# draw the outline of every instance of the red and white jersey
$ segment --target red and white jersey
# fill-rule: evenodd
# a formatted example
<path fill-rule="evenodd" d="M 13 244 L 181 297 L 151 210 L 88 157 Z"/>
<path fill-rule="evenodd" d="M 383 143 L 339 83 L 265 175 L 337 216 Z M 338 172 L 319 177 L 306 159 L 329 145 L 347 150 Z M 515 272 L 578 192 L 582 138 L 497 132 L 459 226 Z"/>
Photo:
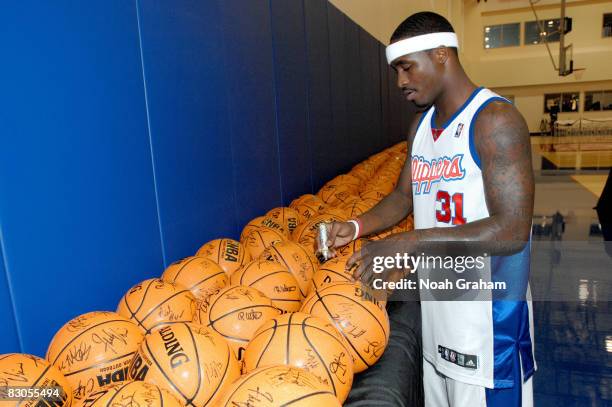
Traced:
<path fill-rule="evenodd" d="M 423 356 L 441 373 L 450 378 L 467 383 L 492 388 L 514 387 L 517 369 L 522 365 L 525 378 L 530 377 L 534 369 L 530 322 L 529 304 L 525 301 L 422 301 Z M 414 224 L 416 229 L 455 227 L 489 217 L 480 162 L 473 140 L 474 124 L 479 113 L 489 102 L 498 100 L 511 103 L 488 89 L 478 87 L 459 110 L 439 129 L 435 128 L 435 107 L 430 108 L 423 116 L 417 128 L 411 151 L 413 205 L 414 211 Z M 529 256 L 529 244 L 522 252 L 502 258 L 487 258 L 487 274 L 491 281 L 509 279 L 514 286 L 513 291 L 528 292 Z"/>

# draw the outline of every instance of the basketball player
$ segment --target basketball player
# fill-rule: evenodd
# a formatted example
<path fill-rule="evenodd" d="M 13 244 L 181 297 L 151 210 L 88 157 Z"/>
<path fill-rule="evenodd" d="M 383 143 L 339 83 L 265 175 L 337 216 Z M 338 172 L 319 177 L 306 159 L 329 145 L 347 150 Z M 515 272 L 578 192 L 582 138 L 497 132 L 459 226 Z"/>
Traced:
<path fill-rule="evenodd" d="M 386 52 L 388 62 L 397 72 L 398 85 L 406 99 L 414 103 L 421 111 L 408 136 L 409 157 L 403 169 L 396 189 L 371 210 L 351 221 L 331 224 L 329 238 L 331 247 L 340 247 L 357 238 L 387 229 L 413 212 L 415 231 L 392 235 L 393 245 L 382 240 L 369 243 L 348 262 L 371 263 L 375 256 L 394 256 L 399 241 L 405 253 L 419 253 L 439 242 L 479 242 L 481 249 L 495 256 L 490 259 L 491 280 L 504 280 L 526 294 L 529 269 L 529 241 L 532 218 L 534 187 L 528 129 L 522 116 L 510 102 L 487 89 L 476 87 L 465 73 L 458 58 L 458 42 L 452 26 L 444 17 L 429 11 L 411 15 L 394 32 Z M 532 405 L 532 375 L 535 369 L 532 348 L 529 301 L 497 301 L 421 301 L 425 406 L 479 407 L 483 406 L 528 407 Z"/>

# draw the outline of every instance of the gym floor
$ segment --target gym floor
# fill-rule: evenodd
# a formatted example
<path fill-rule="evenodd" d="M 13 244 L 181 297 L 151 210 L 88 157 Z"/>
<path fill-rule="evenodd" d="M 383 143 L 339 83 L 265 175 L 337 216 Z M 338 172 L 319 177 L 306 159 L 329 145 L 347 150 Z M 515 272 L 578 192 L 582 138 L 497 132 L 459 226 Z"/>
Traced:
<path fill-rule="evenodd" d="M 534 302 L 535 342 L 538 371 L 534 379 L 535 405 L 539 407 L 612 406 L 612 276 L 612 259 L 602 254 L 602 235 L 592 233 L 591 225 L 598 225 L 596 212 L 592 209 L 596 204 L 607 178 L 612 161 L 612 150 L 609 145 L 592 146 L 587 149 L 569 147 L 567 152 L 558 147 L 551 151 L 549 141 L 546 137 L 532 137 L 534 167 L 536 175 L 535 224 L 540 220 L 545 224 L 557 210 L 564 217 L 565 229 L 560 241 L 553 241 L 543 236 L 532 266 L 532 288 L 535 297 L 548 298 L 553 300 Z"/>

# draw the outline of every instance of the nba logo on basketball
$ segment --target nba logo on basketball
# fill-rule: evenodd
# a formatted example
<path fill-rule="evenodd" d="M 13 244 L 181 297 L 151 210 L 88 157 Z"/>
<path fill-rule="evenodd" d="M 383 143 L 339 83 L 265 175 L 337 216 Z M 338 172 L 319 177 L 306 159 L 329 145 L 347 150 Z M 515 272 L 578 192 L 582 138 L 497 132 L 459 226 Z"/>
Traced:
<path fill-rule="evenodd" d="M 459 138 L 462 132 L 464 125 L 463 123 L 458 123 L 456 131 L 454 135 L 455 138 Z"/>

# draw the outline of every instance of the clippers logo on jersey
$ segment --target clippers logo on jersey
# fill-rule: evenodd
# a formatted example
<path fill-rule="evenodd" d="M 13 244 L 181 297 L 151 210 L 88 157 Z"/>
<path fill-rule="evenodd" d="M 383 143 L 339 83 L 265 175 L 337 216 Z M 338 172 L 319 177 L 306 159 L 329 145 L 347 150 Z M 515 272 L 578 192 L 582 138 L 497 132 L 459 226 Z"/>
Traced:
<path fill-rule="evenodd" d="M 462 166 L 463 154 L 457 154 L 451 158 L 444 156 L 430 161 L 420 156 L 413 156 L 411 164 L 412 172 L 412 185 L 415 186 L 415 194 L 429 194 L 433 184 L 442 180 L 449 181 L 462 180 L 465 176 L 465 171 Z"/>

